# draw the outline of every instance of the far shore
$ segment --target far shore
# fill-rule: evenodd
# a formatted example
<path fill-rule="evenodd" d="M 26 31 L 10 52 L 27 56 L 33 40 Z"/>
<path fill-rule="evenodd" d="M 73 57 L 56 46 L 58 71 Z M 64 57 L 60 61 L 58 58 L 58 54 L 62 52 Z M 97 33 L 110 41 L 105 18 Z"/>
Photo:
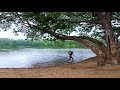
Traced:
<path fill-rule="evenodd" d="M 111 65 L 101 66 L 97 66 L 97 61 L 98 57 L 93 57 L 91 58 L 90 58 L 84 61 L 74 64 L 69 64 L 58 66 L 53 66 L 41 68 L 0 68 L 0 78 L 120 78 L 120 65 Z"/>

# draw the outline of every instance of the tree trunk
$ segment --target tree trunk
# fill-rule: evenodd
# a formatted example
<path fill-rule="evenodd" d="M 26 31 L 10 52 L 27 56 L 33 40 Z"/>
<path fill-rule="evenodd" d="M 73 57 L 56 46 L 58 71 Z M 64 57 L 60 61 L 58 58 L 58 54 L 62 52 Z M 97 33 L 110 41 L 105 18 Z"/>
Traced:
<path fill-rule="evenodd" d="M 114 32 L 112 30 L 112 22 L 111 24 L 112 16 L 112 12 L 105 12 L 104 14 L 101 12 L 96 12 L 96 14 L 99 18 L 101 23 L 104 28 L 105 32 L 105 39 L 107 46 L 107 59 L 106 63 L 113 64 L 118 64 L 120 60 L 119 61 L 120 54 L 118 46 L 118 43 L 115 38 Z"/>
<path fill-rule="evenodd" d="M 84 45 L 85 46 L 86 46 L 92 50 L 99 58 L 97 65 L 105 65 L 106 63 L 107 56 L 106 52 L 99 47 L 95 45 L 90 41 L 85 39 L 81 39 L 81 40 L 76 39 L 75 41 L 76 41 Z M 104 49 L 105 49 L 105 48 L 104 47 Z"/>
<path fill-rule="evenodd" d="M 93 43 L 97 45 L 102 52 L 102 54 L 98 57 L 100 58 L 97 64 L 100 65 L 105 65 L 107 60 L 107 47 L 104 45 L 105 44 L 100 41 L 95 39 L 92 39 L 94 38 L 84 36 L 84 37 L 81 38 L 84 39 L 91 41 L 91 43 Z"/>
<path fill-rule="evenodd" d="M 120 55 L 119 50 L 118 43 L 115 38 L 115 36 L 112 30 L 112 27 L 111 22 L 106 20 L 106 22 L 104 19 L 103 25 L 105 29 L 105 32 L 106 36 L 105 34 L 107 46 L 108 47 L 107 54 L 108 58 L 107 56 L 107 63 L 110 64 L 118 64 L 120 60 L 119 59 Z"/>

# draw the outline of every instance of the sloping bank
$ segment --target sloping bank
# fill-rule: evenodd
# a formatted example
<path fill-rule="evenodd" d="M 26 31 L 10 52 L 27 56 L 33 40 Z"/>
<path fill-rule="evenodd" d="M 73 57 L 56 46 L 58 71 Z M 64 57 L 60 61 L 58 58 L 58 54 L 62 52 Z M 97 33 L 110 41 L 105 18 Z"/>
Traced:
<path fill-rule="evenodd" d="M 68 64 L 60 66 L 53 66 L 42 68 L 7 68 L 5 69 L 1 68 L 0 71 L 0 78 L 111 78 L 109 77 L 115 78 L 120 77 L 120 67 L 119 65 L 109 66 L 111 65 L 101 66 L 97 66 L 96 63 L 96 59 L 97 61 L 98 57 L 93 57 L 79 63 L 73 64 Z"/>

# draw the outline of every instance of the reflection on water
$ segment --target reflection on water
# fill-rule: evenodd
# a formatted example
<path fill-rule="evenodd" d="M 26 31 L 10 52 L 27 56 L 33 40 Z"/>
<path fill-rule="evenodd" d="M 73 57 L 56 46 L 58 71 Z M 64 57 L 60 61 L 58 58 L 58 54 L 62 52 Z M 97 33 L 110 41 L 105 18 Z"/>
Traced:
<path fill-rule="evenodd" d="M 25 48 L 27 49 L 11 50 L 1 49 L 0 52 L 0 68 L 29 68 L 34 66 L 36 67 L 40 66 L 38 67 L 44 67 L 54 65 L 58 65 L 65 64 L 68 60 L 68 51 L 71 50 L 74 52 L 74 63 L 79 62 L 86 59 L 90 57 L 92 57 L 96 56 L 91 50 L 87 49 L 39 49 Z"/>

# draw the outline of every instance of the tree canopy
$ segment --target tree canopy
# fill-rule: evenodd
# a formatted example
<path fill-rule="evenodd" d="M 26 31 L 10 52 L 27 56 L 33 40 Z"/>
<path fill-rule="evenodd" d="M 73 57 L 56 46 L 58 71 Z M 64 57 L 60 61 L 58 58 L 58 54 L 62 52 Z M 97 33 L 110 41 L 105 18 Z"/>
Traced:
<path fill-rule="evenodd" d="M 120 20 L 120 12 L 1 12 L 0 15 L 1 18 L 0 23 L 1 23 L 0 26 L 2 29 L 6 30 L 9 28 L 13 28 L 13 25 L 17 25 L 16 26 L 14 30 L 15 33 L 19 32 L 23 32 L 26 33 L 28 38 L 39 39 L 54 39 L 69 40 L 73 40 L 79 42 L 88 47 L 99 56 L 105 57 L 106 54 L 108 58 L 111 58 L 115 56 L 118 52 L 117 46 L 113 49 L 114 45 L 116 45 L 119 43 L 115 41 L 117 40 L 120 35 L 120 24 L 119 26 Z M 94 38 L 97 38 L 95 37 L 105 40 L 106 45 L 100 41 Z M 71 36 L 69 35 L 73 32 L 77 32 L 78 35 Z M 114 56 L 110 57 L 110 52 L 112 56 L 113 55 Z M 115 49 L 116 51 L 117 53 L 115 53 Z M 106 53 L 107 51 L 107 55 Z"/>
<path fill-rule="evenodd" d="M 1 28 L 5 30 L 11 28 L 12 28 L 13 22 L 16 26 L 18 28 L 13 30 L 16 32 L 25 32 L 29 38 L 41 38 L 41 36 L 48 36 L 48 37 L 53 36 L 57 38 L 59 38 L 58 35 L 68 35 L 73 32 L 73 31 L 78 33 L 78 35 L 82 35 L 94 37 L 94 36 L 101 37 L 101 34 L 103 37 L 104 31 L 104 30 L 101 24 L 100 18 L 98 17 L 97 16 L 98 13 L 92 12 L 1 12 L 0 17 L 1 17 L 0 26 Z M 120 20 L 120 13 L 118 12 L 112 12 L 112 17 L 111 21 L 112 23 L 113 29 L 115 32 L 115 34 L 117 34 L 119 30 L 119 26 L 116 24 L 119 24 Z M 106 12 L 102 12 L 102 15 L 106 14 L 104 13 Z M 46 33 L 48 33 L 48 35 L 43 35 Z M 92 34 L 91 35 L 88 33 L 92 32 Z"/>

